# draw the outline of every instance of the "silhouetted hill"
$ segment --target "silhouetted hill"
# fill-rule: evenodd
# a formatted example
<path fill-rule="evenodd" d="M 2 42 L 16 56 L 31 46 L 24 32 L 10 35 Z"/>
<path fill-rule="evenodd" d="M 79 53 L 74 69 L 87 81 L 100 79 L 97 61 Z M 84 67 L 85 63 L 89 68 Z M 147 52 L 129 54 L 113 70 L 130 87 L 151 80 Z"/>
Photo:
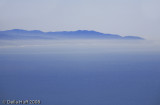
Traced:
<path fill-rule="evenodd" d="M 0 39 L 122 39 L 129 40 L 127 39 L 137 40 L 143 40 L 143 38 L 135 36 L 127 36 L 123 37 L 119 35 L 111 34 L 106 34 L 94 31 L 83 30 L 71 31 L 66 31 L 50 32 L 43 32 L 38 30 L 34 30 L 30 31 L 19 29 L 12 29 L 14 30 L 0 31 Z"/>

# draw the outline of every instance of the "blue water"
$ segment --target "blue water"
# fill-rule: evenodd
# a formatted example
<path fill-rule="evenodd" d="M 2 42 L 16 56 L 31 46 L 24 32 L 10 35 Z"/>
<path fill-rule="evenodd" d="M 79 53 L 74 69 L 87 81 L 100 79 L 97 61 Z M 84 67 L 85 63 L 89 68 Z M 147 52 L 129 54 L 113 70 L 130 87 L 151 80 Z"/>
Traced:
<path fill-rule="evenodd" d="M 160 54 L 148 53 L 149 54 L 133 53 L 123 53 L 101 54 L 90 54 L 85 53 L 81 54 L 0 54 L 0 99 L 14 99 L 19 100 L 34 99 L 38 99 L 42 101 L 42 105 L 160 105 Z"/>

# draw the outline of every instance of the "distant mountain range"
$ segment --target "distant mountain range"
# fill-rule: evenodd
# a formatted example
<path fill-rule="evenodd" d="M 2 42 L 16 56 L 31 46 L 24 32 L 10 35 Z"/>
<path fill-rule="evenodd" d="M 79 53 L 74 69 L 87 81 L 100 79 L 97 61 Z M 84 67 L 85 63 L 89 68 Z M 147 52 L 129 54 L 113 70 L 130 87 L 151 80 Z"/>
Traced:
<path fill-rule="evenodd" d="M 14 29 L 12 30 L 0 31 L 0 39 L 11 39 L 9 40 L 16 39 L 119 39 L 130 40 L 128 39 L 133 40 L 143 40 L 143 38 L 136 36 L 127 36 L 123 37 L 119 35 L 111 34 L 106 34 L 94 31 L 83 30 L 71 31 L 66 31 L 50 32 L 43 32 L 38 30 L 34 30 L 30 31 L 19 29 Z"/>

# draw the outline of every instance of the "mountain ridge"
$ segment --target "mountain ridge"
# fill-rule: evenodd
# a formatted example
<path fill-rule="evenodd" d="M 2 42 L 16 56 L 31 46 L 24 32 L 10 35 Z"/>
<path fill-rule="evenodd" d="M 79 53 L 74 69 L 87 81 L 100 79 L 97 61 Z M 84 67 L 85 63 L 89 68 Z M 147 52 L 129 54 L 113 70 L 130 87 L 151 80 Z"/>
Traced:
<path fill-rule="evenodd" d="M 91 30 L 85 30 L 69 31 L 61 31 L 49 32 L 45 32 L 38 30 L 29 30 L 31 31 L 20 29 L 11 29 L 13 30 L 0 31 L 0 39 L 122 39 L 129 40 L 127 39 L 134 40 L 144 40 L 144 38 L 136 36 L 123 36 L 125 37 L 115 34 L 107 34 Z"/>

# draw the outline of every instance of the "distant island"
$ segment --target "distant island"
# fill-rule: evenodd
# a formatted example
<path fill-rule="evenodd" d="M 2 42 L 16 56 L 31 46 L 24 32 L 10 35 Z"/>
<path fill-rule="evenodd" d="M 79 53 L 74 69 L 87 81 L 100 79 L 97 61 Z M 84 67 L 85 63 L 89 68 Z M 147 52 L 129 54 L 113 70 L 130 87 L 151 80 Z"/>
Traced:
<path fill-rule="evenodd" d="M 49 32 L 43 32 L 39 30 L 34 30 L 30 31 L 19 29 L 14 29 L 12 30 L 0 31 L 0 39 L 6 39 L 10 40 L 15 39 L 115 39 L 132 40 L 143 40 L 145 39 L 137 36 L 125 36 L 123 37 L 119 35 L 111 34 L 107 34 L 99 32 L 86 30 L 69 31 L 65 31 Z"/>

